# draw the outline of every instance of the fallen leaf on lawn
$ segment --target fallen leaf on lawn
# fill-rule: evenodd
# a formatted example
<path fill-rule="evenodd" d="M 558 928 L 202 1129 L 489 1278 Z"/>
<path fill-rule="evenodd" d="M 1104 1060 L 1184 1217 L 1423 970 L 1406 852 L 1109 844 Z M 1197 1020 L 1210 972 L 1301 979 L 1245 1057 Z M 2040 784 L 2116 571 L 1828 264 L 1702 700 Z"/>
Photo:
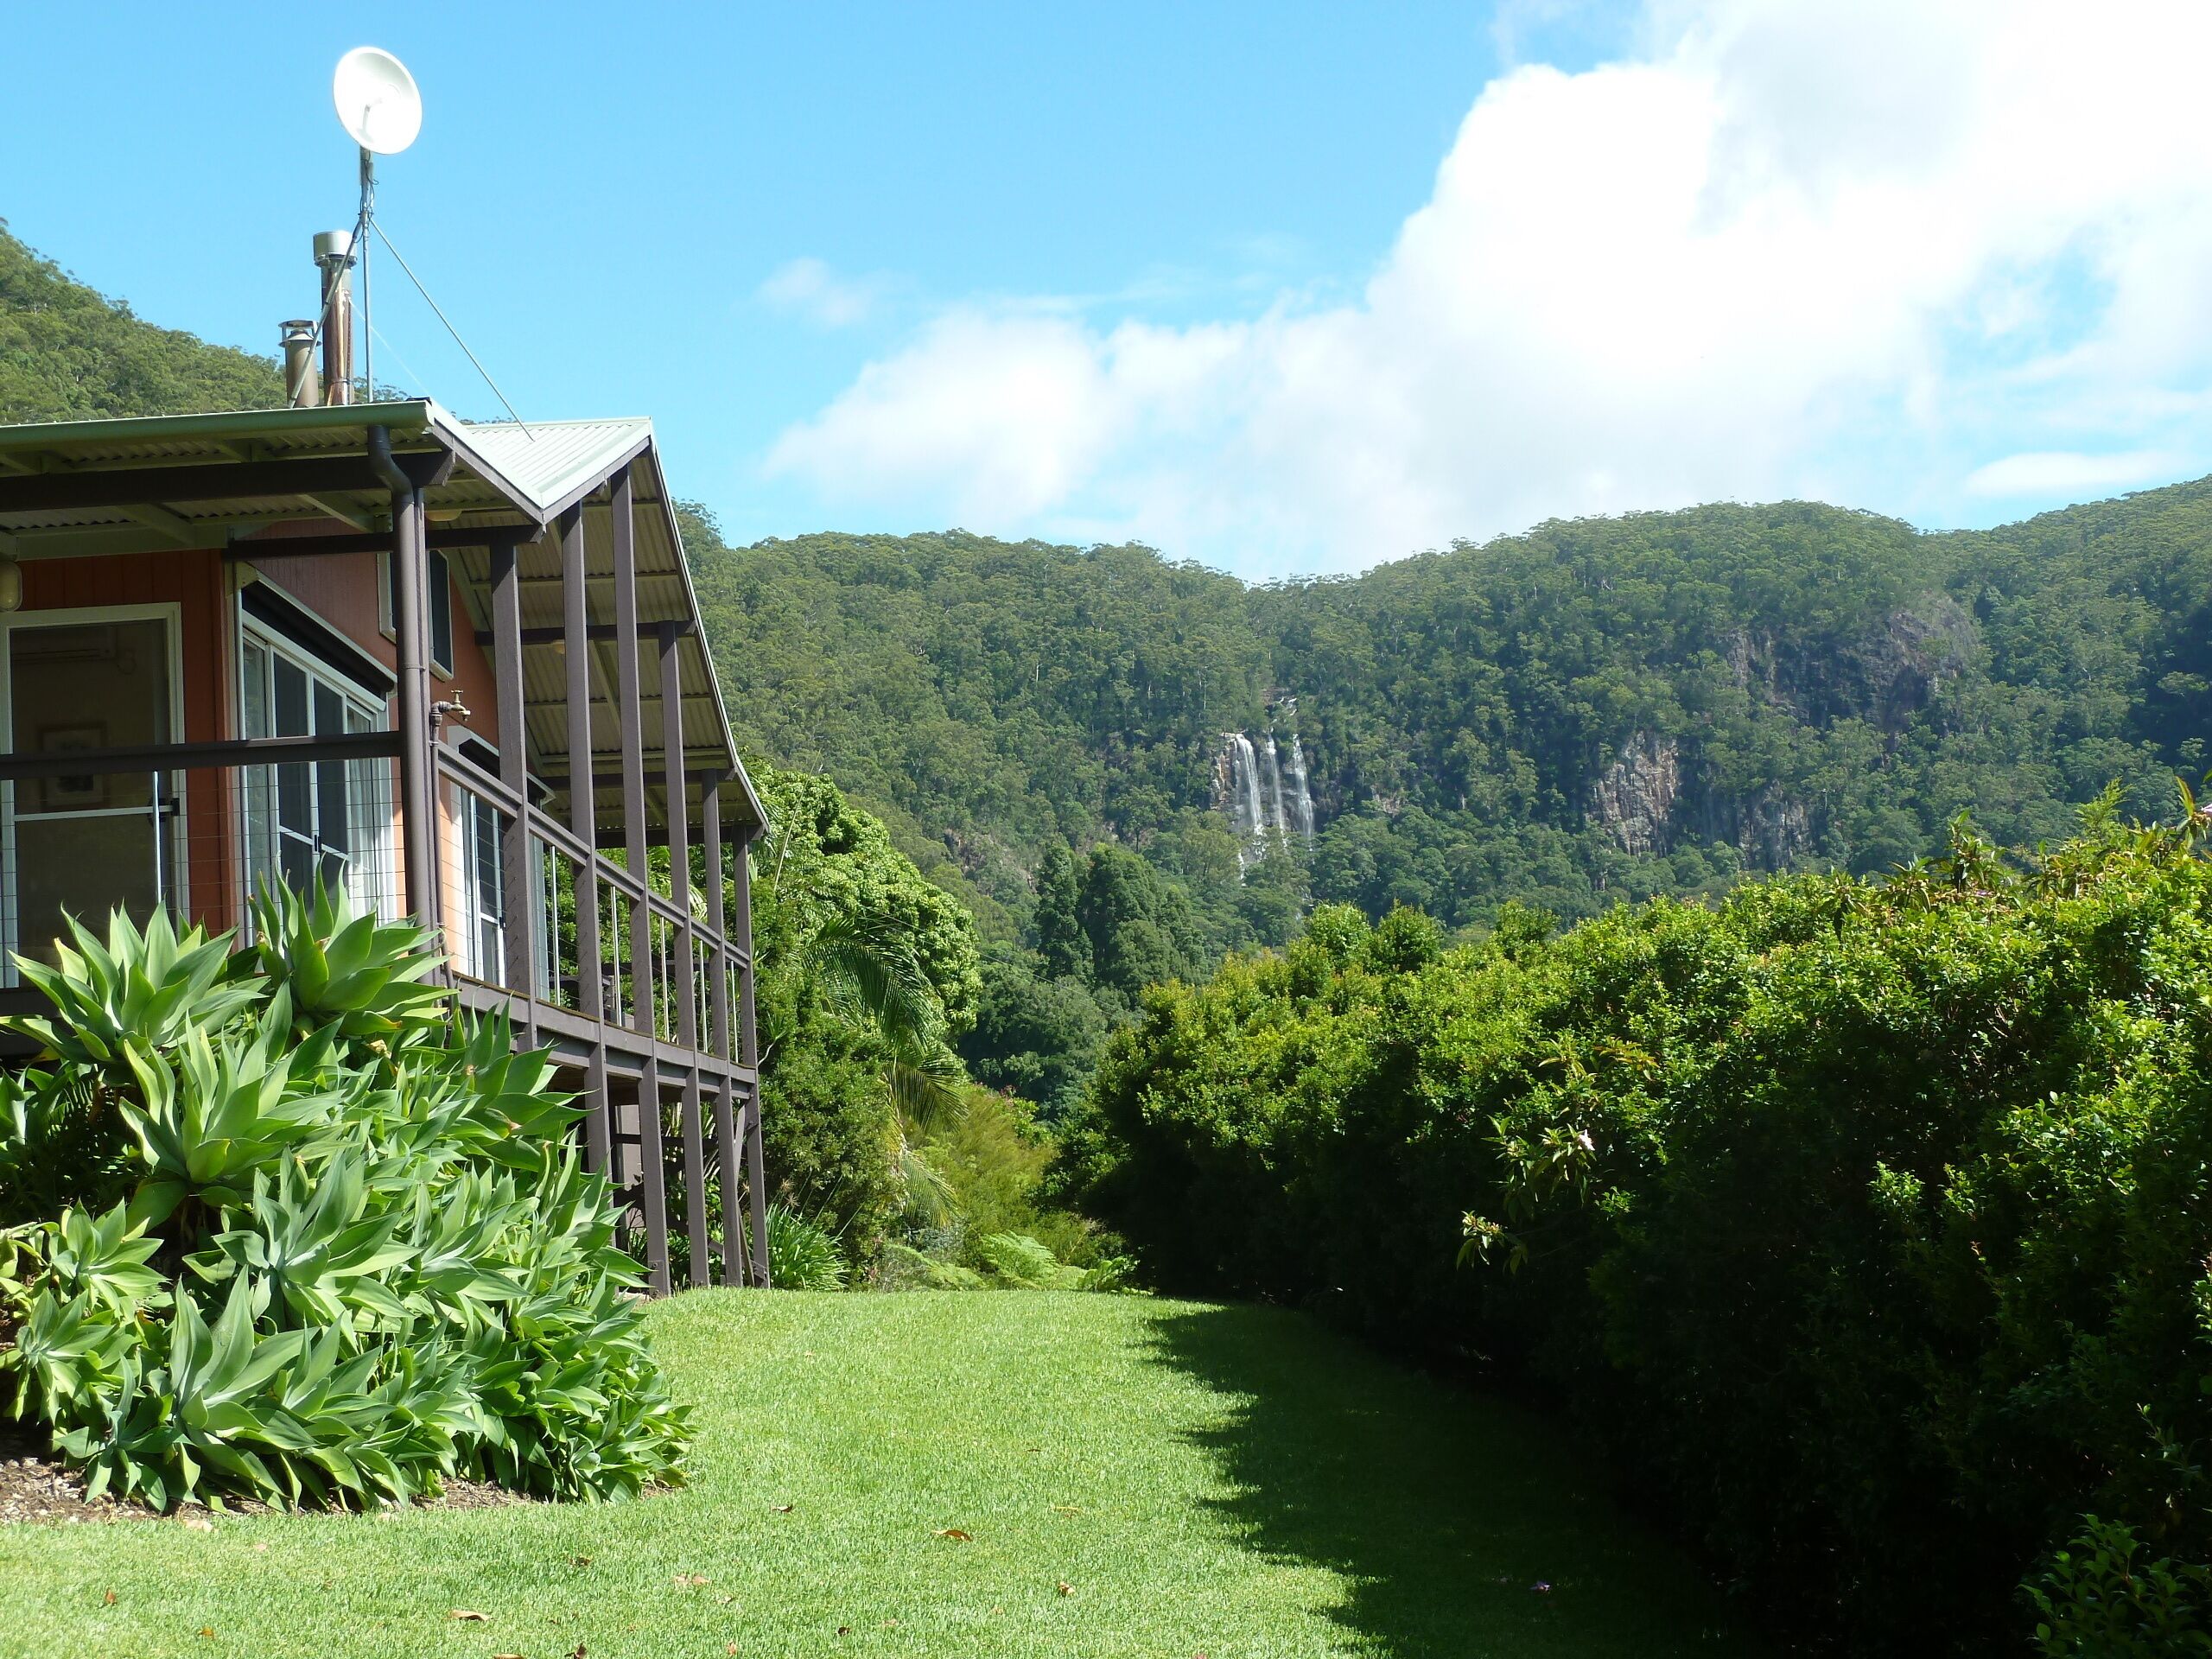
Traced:
<path fill-rule="evenodd" d="M 1055 1512 L 1065 1515 L 1079 1515 L 1084 1511 L 1078 1506 L 1061 1504 L 1053 1506 Z"/>
<path fill-rule="evenodd" d="M 1530 1586 L 1532 1592 L 1538 1593 L 1548 1593 L 1551 1591 L 1553 1586 L 1549 1581 L 1538 1581 Z"/>
<path fill-rule="evenodd" d="M 726 1644 L 726 1654 L 734 1656 L 738 1651 L 737 1645 L 734 1641 Z"/>
<path fill-rule="evenodd" d="M 449 1620 L 467 1622 L 489 1622 L 488 1615 L 480 1611 L 462 1609 L 454 1609 L 450 1611 L 448 1615 Z"/>
<path fill-rule="evenodd" d="M 215 1633 L 212 1627 L 202 1627 L 198 1633 L 200 1637 L 211 1639 L 214 1637 Z"/>
<path fill-rule="evenodd" d="M 214 1529 L 213 1522 L 206 1517 L 196 1516 L 188 1516 L 183 1518 L 182 1524 L 188 1529 L 200 1531 L 211 1532 Z"/>
<path fill-rule="evenodd" d="M 104 1605 L 112 1605 L 117 1604 L 118 1599 L 117 1592 L 111 1589 L 104 1592 Z"/>
<path fill-rule="evenodd" d="M 570 1557 L 571 1565 L 579 1569 L 589 1567 L 594 1559 L 587 1554 Z"/>
<path fill-rule="evenodd" d="M 586 1659 L 586 1646 L 584 1643 L 580 1641 L 578 1644 L 567 1657 L 567 1659 Z"/>
<path fill-rule="evenodd" d="M 786 1503 L 771 1506 L 774 1513 L 785 1514 L 793 1512 L 794 1508 L 792 1504 Z"/>
<path fill-rule="evenodd" d="M 1057 1593 L 1064 1598 L 1073 1594 L 1073 1586 L 1066 1581 L 1059 1581 L 1057 1586 Z"/>
<path fill-rule="evenodd" d="M 251 1548 L 256 1552 L 265 1553 L 269 1548 L 269 1544 L 264 1541 L 255 1542 Z"/>
<path fill-rule="evenodd" d="M 719 1604 L 730 1605 L 734 1603 L 736 1599 L 734 1595 L 723 1594 L 718 1594 L 715 1599 Z"/>
<path fill-rule="evenodd" d="M 524 1656 L 518 1654 L 498 1654 L 493 1656 L 492 1659 L 524 1659 Z"/>
<path fill-rule="evenodd" d="M 960 1542 L 972 1541 L 972 1534 L 963 1529 L 955 1527 L 933 1530 L 932 1535 L 945 1540 Z"/>
<path fill-rule="evenodd" d="M 710 1581 L 706 1575 L 678 1573 L 673 1576 L 673 1582 L 678 1588 L 691 1589 L 703 1586 Z"/>
<path fill-rule="evenodd" d="M 838 1637 L 845 1637 L 850 1634 L 850 1626 L 841 1625 L 837 1627 L 836 1633 Z"/>

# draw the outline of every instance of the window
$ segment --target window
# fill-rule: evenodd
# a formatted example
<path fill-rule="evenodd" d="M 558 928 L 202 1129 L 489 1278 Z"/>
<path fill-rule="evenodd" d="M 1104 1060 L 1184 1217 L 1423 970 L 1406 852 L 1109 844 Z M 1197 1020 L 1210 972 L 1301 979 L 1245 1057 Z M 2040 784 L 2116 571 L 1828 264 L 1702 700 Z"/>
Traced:
<path fill-rule="evenodd" d="M 504 861 L 500 820 L 498 811 L 474 792 L 454 787 L 449 793 L 458 841 L 461 912 L 448 933 L 458 970 L 475 978 L 495 983 L 505 981 Z"/>
<path fill-rule="evenodd" d="M 157 908 L 188 914 L 181 772 L 149 771 L 52 776 L 0 785 L 0 984 L 14 985 L 13 951 L 50 963 L 67 914 L 102 931 L 109 911 L 119 906 L 141 924 Z M 24 613 L 0 623 L 0 749 L 13 753 L 134 747 L 179 741 L 181 703 L 175 672 L 175 607 L 142 606 L 70 612 Z"/>
<path fill-rule="evenodd" d="M 279 882 L 299 892 L 308 890 L 318 873 L 327 887 L 347 893 L 357 906 L 389 918 L 397 914 L 397 884 L 392 865 L 393 837 L 391 763 L 385 760 L 296 762 L 247 768 L 244 775 L 244 866 L 248 893 L 265 892 Z M 241 632 L 241 725 L 245 737 L 324 736 L 380 729 L 383 708 L 340 675 L 249 620 Z"/>
<path fill-rule="evenodd" d="M 432 665 L 442 674 L 450 677 L 454 671 L 454 626 L 451 581 L 446 556 L 437 550 L 426 550 L 427 577 L 426 597 L 429 613 L 429 649 Z M 389 553 L 378 556 L 384 575 L 380 599 L 380 621 L 384 632 L 396 639 L 397 610 L 397 564 Z"/>

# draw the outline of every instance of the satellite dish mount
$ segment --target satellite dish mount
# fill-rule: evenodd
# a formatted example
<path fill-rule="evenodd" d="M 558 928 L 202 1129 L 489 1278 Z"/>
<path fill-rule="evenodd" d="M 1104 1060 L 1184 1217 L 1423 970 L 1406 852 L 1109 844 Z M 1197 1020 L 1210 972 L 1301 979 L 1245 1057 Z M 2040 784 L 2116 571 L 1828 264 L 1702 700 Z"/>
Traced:
<path fill-rule="evenodd" d="M 334 101 L 340 124 L 359 147 L 359 204 L 356 226 L 343 266 L 359 266 L 364 378 L 367 397 L 374 398 L 368 258 L 370 233 L 374 219 L 375 156 L 397 154 L 409 147 L 419 134 L 422 118 L 422 97 L 410 73 L 393 54 L 374 47 L 359 47 L 346 53 L 337 65 L 333 85 Z M 327 300 L 323 327 L 333 329 L 338 323 Z"/>

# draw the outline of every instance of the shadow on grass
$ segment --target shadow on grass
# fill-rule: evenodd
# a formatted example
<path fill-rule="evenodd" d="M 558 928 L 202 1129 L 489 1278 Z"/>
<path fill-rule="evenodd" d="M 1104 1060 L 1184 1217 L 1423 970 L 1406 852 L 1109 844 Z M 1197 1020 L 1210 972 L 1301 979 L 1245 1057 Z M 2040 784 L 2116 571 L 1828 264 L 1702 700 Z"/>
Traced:
<path fill-rule="evenodd" d="M 1749 1655 L 1758 1649 L 1723 1622 L 1718 1599 L 1679 1553 L 1620 1515 L 1605 1498 L 1599 1476 L 1560 1445 L 1561 1431 L 1524 1409 L 1403 1370 L 1297 1313 L 1233 1305 L 1168 1313 L 1155 1325 L 1155 1357 L 1236 1400 L 1228 1421 L 1194 1434 L 1234 1489 L 1217 1507 L 1252 1548 L 1284 1562 L 1330 1568 L 1351 1581 L 1336 1616 L 1359 1649 L 1404 1659 L 1535 1659 L 1540 1656 Z"/>

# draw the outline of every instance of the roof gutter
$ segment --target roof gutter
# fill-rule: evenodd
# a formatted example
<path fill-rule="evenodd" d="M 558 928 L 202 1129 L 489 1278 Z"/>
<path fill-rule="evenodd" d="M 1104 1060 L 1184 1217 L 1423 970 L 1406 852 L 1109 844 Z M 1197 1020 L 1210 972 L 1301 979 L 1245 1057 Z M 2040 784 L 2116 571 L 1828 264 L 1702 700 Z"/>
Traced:
<path fill-rule="evenodd" d="M 368 459 L 379 480 L 396 493 L 411 493 L 418 487 L 397 465 L 393 457 L 389 428 L 373 424 L 366 428 Z"/>

